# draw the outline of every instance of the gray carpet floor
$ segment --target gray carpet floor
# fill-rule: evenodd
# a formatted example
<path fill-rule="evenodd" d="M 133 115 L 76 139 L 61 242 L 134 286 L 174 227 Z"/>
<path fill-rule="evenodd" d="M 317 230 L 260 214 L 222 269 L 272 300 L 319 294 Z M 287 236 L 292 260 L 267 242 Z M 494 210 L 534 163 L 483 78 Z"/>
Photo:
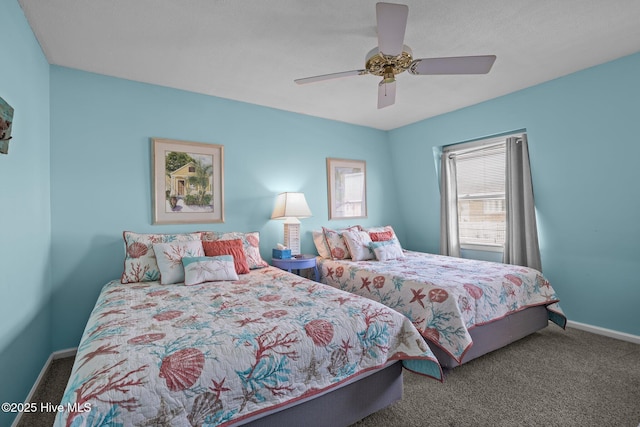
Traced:
<path fill-rule="evenodd" d="M 619 426 L 640 427 L 640 345 L 601 336 L 570 328 L 564 331 L 553 324 L 543 330 L 519 341 L 447 372 L 443 383 L 404 371 L 404 395 L 402 400 L 356 423 L 352 427 L 377 427 L 532 426 L 578 426 L 582 427 Z M 32 401 L 59 403 L 68 379 L 73 362 L 73 357 L 54 360 Z M 23 417 L 17 427 L 50 427 L 54 421 L 51 414 L 34 413 Z"/>

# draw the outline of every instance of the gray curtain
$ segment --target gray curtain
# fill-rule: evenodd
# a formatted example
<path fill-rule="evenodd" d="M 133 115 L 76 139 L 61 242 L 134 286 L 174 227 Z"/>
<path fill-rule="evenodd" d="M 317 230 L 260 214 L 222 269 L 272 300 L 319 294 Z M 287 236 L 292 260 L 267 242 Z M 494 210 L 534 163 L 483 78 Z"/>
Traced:
<path fill-rule="evenodd" d="M 460 257 L 460 249 L 458 225 L 457 196 L 456 174 L 455 157 L 444 151 L 441 156 L 441 181 L 440 179 L 441 210 L 440 214 L 441 220 L 440 254 L 449 256 Z"/>
<path fill-rule="evenodd" d="M 505 189 L 506 207 L 506 232 L 503 259 L 504 263 L 526 266 L 542 271 L 539 249 L 534 200 L 526 134 L 521 137 L 511 137 L 506 140 L 506 185 Z"/>

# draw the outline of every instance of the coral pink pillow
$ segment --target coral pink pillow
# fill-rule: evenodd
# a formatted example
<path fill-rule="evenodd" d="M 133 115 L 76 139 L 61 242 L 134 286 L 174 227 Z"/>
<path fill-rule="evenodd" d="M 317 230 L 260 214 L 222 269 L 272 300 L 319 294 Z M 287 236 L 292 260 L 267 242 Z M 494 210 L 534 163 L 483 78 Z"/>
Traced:
<path fill-rule="evenodd" d="M 387 241 L 392 239 L 394 235 L 393 231 L 385 231 L 381 232 L 370 232 L 369 234 L 371 241 L 377 242 L 378 241 Z"/>
<path fill-rule="evenodd" d="M 244 251 L 242 239 L 235 239 L 233 240 L 201 241 L 206 256 L 211 257 L 223 255 L 232 255 L 233 257 L 235 269 L 237 274 L 244 274 L 249 273 L 250 269 Z"/>
<path fill-rule="evenodd" d="M 243 244 L 245 257 L 248 265 L 250 269 L 254 269 L 266 267 L 269 265 L 261 258 L 259 245 L 260 241 L 259 232 L 250 232 L 246 233 L 242 232 L 228 232 L 206 231 L 202 233 L 202 241 L 211 241 L 230 240 L 241 239 Z"/>

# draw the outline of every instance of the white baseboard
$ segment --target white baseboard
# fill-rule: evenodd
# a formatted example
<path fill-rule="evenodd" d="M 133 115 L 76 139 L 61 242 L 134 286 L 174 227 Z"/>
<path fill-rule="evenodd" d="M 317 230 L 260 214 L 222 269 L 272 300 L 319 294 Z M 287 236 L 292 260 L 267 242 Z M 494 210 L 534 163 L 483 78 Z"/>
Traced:
<path fill-rule="evenodd" d="M 596 334 L 605 336 L 620 340 L 631 342 L 636 344 L 640 344 L 640 336 L 630 334 L 609 329 L 568 320 L 567 323 L 567 327 L 571 327 L 577 329 L 582 330 Z"/>
<path fill-rule="evenodd" d="M 38 386 L 42 380 L 53 360 L 73 356 L 77 353 L 77 348 L 68 348 L 70 349 L 61 350 L 54 352 L 49 356 L 35 381 L 26 398 L 24 403 L 30 403 L 36 390 Z M 22 412 L 18 412 L 18 414 L 12 423 L 12 427 L 16 427 L 21 419 Z M 51 403 L 57 403 L 56 401 Z"/>
<path fill-rule="evenodd" d="M 52 358 L 53 360 L 63 358 L 74 356 L 76 355 L 78 349 L 79 348 L 75 347 L 74 348 L 70 348 L 62 350 L 57 351 L 53 353 L 52 354 Z"/>

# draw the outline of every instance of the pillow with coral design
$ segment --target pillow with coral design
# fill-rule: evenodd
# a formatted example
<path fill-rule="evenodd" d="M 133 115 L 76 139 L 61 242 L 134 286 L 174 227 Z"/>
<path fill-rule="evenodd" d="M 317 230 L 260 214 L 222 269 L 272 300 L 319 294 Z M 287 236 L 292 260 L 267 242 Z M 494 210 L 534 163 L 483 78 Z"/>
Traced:
<path fill-rule="evenodd" d="M 331 255 L 331 259 L 337 260 L 346 259 L 350 259 L 351 255 L 342 235 L 346 231 L 360 231 L 360 226 L 353 226 L 348 228 L 340 230 L 334 230 L 323 227 L 324 236 Z"/>
<path fill-rule="evenodd" d="M 125 252 L 124 269 L 121 278 L 121 283 L 125 284 L 160 280 L 160 272 L 153 247 L 153 243 L 165 243 L 191 241 L 201 241 L 201 233 L 157 234 L 144 234 L 127 231 L 123 231 L 123 236 L 125 248 Z"/>
<path fill-rule="evenodd" d="M 200 257 L 205 255 L 201 241 L 189 241 L 187 242 L 159 243 L 153 244 L 153 249 L 156 255 L 157 263 L 160 270 L 160 282 L 164 285 L 184 282 L 185 276 L 184 268 L 182 262 L 183 257 Z"/>

